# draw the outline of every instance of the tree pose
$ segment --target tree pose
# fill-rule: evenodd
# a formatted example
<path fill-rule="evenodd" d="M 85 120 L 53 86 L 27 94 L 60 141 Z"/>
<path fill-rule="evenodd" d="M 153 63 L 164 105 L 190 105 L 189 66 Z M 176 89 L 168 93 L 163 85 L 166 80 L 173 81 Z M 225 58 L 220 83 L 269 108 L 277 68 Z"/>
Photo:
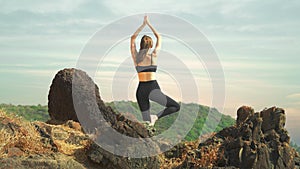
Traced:
<path fill-rule="evenodd" d="M 160 87 L 157 82 L 155 77 L 155 73 L 157 69 L 157 63 L 158 51 L 161 45 L 161 37 L 158 33 L 150 23 L 147 16 L 145 16 L 143 23 L 136 31 L 131 37 L 131 44 L 130 46 L 132 58 L 137 72 L 138 72 L 139 83 L 136 92 L 136 96 L 139 107 L 142 113 L 143 120 L 150 123 L 150 125 L 154 125 L 156 120 L 165 116 L 176 112 L 180 110 L 180 105 L 175 101 L 171 98 L 166 95 L 161 91 Z M 137 51 L 135 43 L 136 38 L 141 31 L 147 24 L 154 34 L 157 40 L 154 49 L 151 54 L 150 50 L 153 46 L 152 38 L 146 35 L 143 36 L 140 42 L 140 47 L 139 51 Z M 150 114 L 150 104 L 149 100 L 156 102 L 165 107 L 164 109 L 157 114 L 153 115 Z"/>

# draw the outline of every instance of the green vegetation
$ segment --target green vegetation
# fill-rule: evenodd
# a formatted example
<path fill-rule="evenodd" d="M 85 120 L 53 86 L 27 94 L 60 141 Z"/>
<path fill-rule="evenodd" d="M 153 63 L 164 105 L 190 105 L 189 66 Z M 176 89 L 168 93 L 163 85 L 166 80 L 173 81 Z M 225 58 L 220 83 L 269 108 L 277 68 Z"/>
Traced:
<path fill-rule="evenodd" d="M 221 130 L 226 127 L 231 126 L 235 124 L 235 120 L 231 117 L 227 115 L 223 115 L 219 113 L 216 109 L 210 109 L 209 107 L 191 103 L 187 104 L 181 102 L 181 107 L 180 114 L 182 115 L 184 120 L 180 123 L 184 129 L 188 123 L 195 121 L 192 127 L 187 135 L 185 139 L 189 141 L 195 140 L 202 134 L 213 132 L 217 132 Z M 4 104 L 0 104 L 0 108 L 11 114 L 22 117 L 26 120 L 31 121 L 46 121 L 50 119 L 47 106 L 37 105 L 20 105 Z M 126 101 L 118 101 L 106 103 L 106 105 L 111 106 L 113 110 L 119 113 L 120 112 L 126 113 L 128 115 L 132 115 L 140 121 L 142 121 L 141 113 L 136 102 Z M 171 115 L 166 118 L 162 118 L 154 125 L 157 130 L 157 135 L 167 130 L 175 121 L 177 119 L 178 113 L 176 113 Z M 157 113 L 165 108 L 155 102 L 151 102 L 151 112 L 155 112 Z M 217 117 L 221 117 L 220 121 L 217 120 L 217 128 L 213 121 L 206 121 L 209 111 Z M 197 112 L 197 118 L 193 119 L 189 118 L 189 114 Z M 132 116 L 127 116 L 132 119 Z"/>
<path fill-rule="evenodd" d="M 47 106 L 37 105 L 20 105 L 4 104 L 0 104 L 0 109 L 4 110 L 5 112 L 9 114 L 13 114 L 16 116 L 18 116 L 24 118 L 25 120 L 32 121 L 44 121 L 44 122 L 50 119 L 48 112 L 48 108 Z"/>
<path fill-rule="evenodd" d="M 231 126 L 235 124 L 235 120 L 231 117 L 227 115 L 223 115 L 213 108 L 211 110 L 209 107 L 196 104 L 192 103 L 187 104 L 185 103 L 181 103 L 180 115 L 183 116 L 179 122 L 183 129 L 187 127 L 187 123 L 191 123 L 195 120 L 192 127 L 189 132 L 185 138 L 186 140 L 191 141 L 198 139 L 200 135 L 213 132 L 217 132 L 223 129 L 223 128 Z M 136 118 L 141 121 L 142 119 L 140 111 L 136 102 L 126 101 L 116 101 L 112 102 L 106 103 L 106 105 L 111 106 L 113 110 L 127 114 L 131 114 Z M 178 112 L 170 115 L 166 118 L 162 118 L 156 122 L 155 127 L 157 130 L 157 135 L 167 130 L 175 121 L 179 113 Z M 151 112 L 159 113 L 164 107 L 156 103 L 151 102 Z M 209 118 L 214 120 L 206 120 L 208 115 L 213 116 Z M 197 112 L 197 115 L 190 114 Z M 192 119 L 191 117 L 197 117 L 196 119 Z"/>

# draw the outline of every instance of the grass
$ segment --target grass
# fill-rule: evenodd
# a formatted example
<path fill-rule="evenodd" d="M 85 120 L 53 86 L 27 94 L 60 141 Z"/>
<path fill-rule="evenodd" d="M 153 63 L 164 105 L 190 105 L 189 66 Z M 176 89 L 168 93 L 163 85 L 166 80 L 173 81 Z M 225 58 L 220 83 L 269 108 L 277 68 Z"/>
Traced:
<path fill-rule="evenodd" d="M 211 168 L 216 165 L 219 159 L 224 155 L 224 151 L 219 151 L 221 146 L 221 143 L 220 143 L 213 145 L 203 146 L 197 151 L 199 152 L 193 151 L 198 149 L 198 146 L 200 142 L 200 140 L 196 140 L 196 141 L 185 142 L 184 145 L 184 150 L 179 158 L 167 158 L 162 155 L 161 154 L 160 159 L 162 163 L 161 169 L 164 169 L 175 168 L 182 165 L 189 168 L 190 167 L 202 168 L 201 167 Z M 183 164 L 186 163 L 186 166 Z M 191 165 L 193 166 L 188 166 Z"/>
<path fill-rule="evenodd" d="M 0 122 L 3 127 L 1 127 L 0 134 L 0 158 L 2 158 L 7 157 L 9 149 L 12 148 L 18 148 L 22 151 L 23 151 L 25 155 L 33 153 L 38 154 L 49 152 L 51 151 L 50 149 L 43 145 L 39 138 L 41 138 L 39 134 L 33 125 L 29 122 L 24 120 L 20 117 L 17 117 L 9 114 L 9 115 L 2 110 L 0 110 Z"/>
<path fill-rule="evenodd" d="M 221 145 L 222 144 L 216 144 L 218 145 L 210 145 L 207 147 L 201 147 L 200 150 L 200 158 L 192 158 L 192 162 L 194 163 L 196 167 L 211 167 L 216 166 L 218 160 L 221 155 L 222 157 L 224 152 L 219 153 L 219 149 Z"/>
<path fill-rule="evenodd" d="M 77 152 L 84 152 L 86 148 L 91 142 L 87 136 L 79 130 L 71 128 L 67 124 L 57 125 L 52 125 L 41 122 L 30 122 L 22 118 L 10 113 L 0 110 L 0 158 L 4 158 L 9 157 L 9 150 L 13 148 L 18 148 L 23 152 L 22 156 L 26 156 L 32 154 L 47 154 L 55 152 L 52 145 L 50 144 L 49 139 L 45 141 L 45 140 L 36 129 L 34 125 L 37 125 L 50 133 L 52 139 L 54 144 L 57 148 L 58 152 L 70 156 L 75 156 L 81 155 Z M 78 139 L 79 136 L 80 141 L 71 141 Z M 61 134 L 64 134 L 59 137 L 57 137 Z"/>

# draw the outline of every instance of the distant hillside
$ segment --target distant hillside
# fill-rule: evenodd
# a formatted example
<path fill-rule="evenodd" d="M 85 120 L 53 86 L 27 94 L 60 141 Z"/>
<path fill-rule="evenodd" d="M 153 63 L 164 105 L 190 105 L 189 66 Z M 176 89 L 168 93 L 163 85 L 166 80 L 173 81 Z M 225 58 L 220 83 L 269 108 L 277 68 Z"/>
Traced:
<path fill-rule="evenodd" d="M 6 113 L 11 114 L 22 117 L 26 120 L 31 121 L 42 121 L 44 122 L 50 119 L 48 112 L 48 106 L 37 104 L 39 105 L 20 105 L 4 104 L 0 104 L 0 109 L 5 110 Z"/>
<path fill-rule="evenodd" d="M 197 140 L 202 131 L 202 128 L 204 124 L 209 111 L 209 107 L 197 104 L 192 103 L 186 104 L 188 103 L 181 103 L 181 107 L 185 107 L 180 110 L 180 113 L 185 114 L 190 114 L 192 109 L 193 110 L 198 110 L 198 116 L 192 128 L 189 133 L 186 137 L 185 140 L 190 141 Z M 138 120 L 142 119 L 140 111 L 136 102 L 128 101 L 118 101 L 114 102 L 110 102 L 105 104 L 111 106 L 114 111 L 120 113 L 120 112 L 127 113 L 127 112 L 135 116 Z M 215 130 L 211 128 L 208 128 L 207 131 L 203 131 L 206 133 L 215 132 L 217 132 L 223 129 L 223 128 L 231 126 L 235 124 L 235 119 L 228 115 L 223 115 L 215 109 L 214 108 L 210 111 L 213 111 L 222 116 L 220 123 L 218 125 Z M 156 130 L 157 128 L 157 133 L 160 133 L 164 131 L 170 127 L 176 119 L 177 115 L 178 117 L 178 112 L 165 118 L 160 118 L 155 125 Z M 163 109 L 163 107 L 155 102 L 151 102 L 151 112 L 157 113 Z M 207 125 L 210 126 L 214 126 L 212 125 Z"/>
<path fill-rule="evenodd" d="M 48 112 L 48 107 L 41 105 L 20 105 L 4 104 L 0 104 L 0 108 L 6 111 L 7 113 L 11 113 L 24 118 L 25 120 L 32 121 L 40 121 L 45 122 L 50 119 Z M 185 109 L 181 109 L 181 113 L 186 114 L 190 113 L 189 109 L 190 110 L 198 110 L 198 116 L 193 127 L 188 135 L 187 134 L 186 140 L 191 141 L 197 139 L 200 134 L 202 128 L 209 111 L 209 107 L 191 103 L 189 104 L 181 103 L 183 108 Z M 118 113 L 122 112 L 131 114 L 141 121 L 141 114 L 139 110 L 138 106 L 136 102 L 128 101 L 117 101 L 113 102 L 109 102 L 105 105 L 111 106 L 113 110 Z M 167 117 L 169 118 L 163 118 L 158 121 L 155 126 L 158 134 L 169 128 L 175 120 L 178 114 L 179 113 L 174 114 Z M 235 120 L 231 117 L 227 115 L 222 115 L 222 119 L 217 127 L 215 132 L 217 132 L 228 126 L 235 124 Z M 151 103 L 151 112 L 158 112 L 164 108 L 156 103 Z M 212 129 L 205 132 L 214 132 Z M 213 109 L 214 112 L 218 110 Z"/>

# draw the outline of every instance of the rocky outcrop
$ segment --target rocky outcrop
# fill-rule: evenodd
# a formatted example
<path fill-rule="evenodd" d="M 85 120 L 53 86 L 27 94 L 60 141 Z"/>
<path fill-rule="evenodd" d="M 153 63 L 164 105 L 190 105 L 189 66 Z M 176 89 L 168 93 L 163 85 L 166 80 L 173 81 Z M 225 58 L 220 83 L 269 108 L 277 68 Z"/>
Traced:
<path fill-rule="evenodd" d="M 126 118 L 124 115 L 115 113 L 111 108 L 106 106 L 102 100 L 101 100 L 98 87 L 86 73 L 80 70 L 74 69 L 65 69 L 58 72 L 53 80 L 49 93 L 49 100 L 48 104 L 49 108 L 49 113 L 51 118 L 50 123 L 60 121 L 64 122 L 67 120 L 73 120 L 81 123 L 83 130 L 88 134 L 93 135 L 97 139 L 109 139 L 110 142 L 115 142 L 115 147 L 118 147 L 120 152 L 120 145 L 124 143 L 124 140 L 114 140 L 114 138 L 107 138 L 110 136 L 108 128 L 112 128 L 122 134 L 128 136 L 136 138 L 146 138 L 151 136 L 152 131 L 147 129 L 145 126 L 137 121 L 132 121 Z M 91 160 L 100 165 L 105 165 L 106 168 L 122 168 L 129 169 L 133 167 L 142 168 L 157 168 L 159 165 L 159 161 L 157 157 L 148 157 L 137 159 L 132 159 L 118 156 L 106 151 L 95 143 L 92 143 L 88 152 L 88 156 Z M 124 151 L 130 153 L 131 147 L 128 146 Z"/>
<path fill-rule="evenodd" d="M 206 160 L 207 166 L 222 167 L 227 167 L 229 166 L 246 169 L 276 168 L 278 169 L 295 168 L 296 156 L 297 156 L 295 151 L 289 144 L 290 138 L 286 129 L 284 128 L 285 124 L 285 111 L 280 108 L 274 107 L 255 113 L 251 107 L 243 106 L 237 110 L 237 116 L 236 125 L 225 129 L 215 134 L 210 138 L 204 142 L 199 144 L 198 148 L 192 151 L 188 154 L 186 160 L 182 163 L 181 167 L 194 166 L 199 166 L 199 160 L 202 160 L 202 165 Z"/>

